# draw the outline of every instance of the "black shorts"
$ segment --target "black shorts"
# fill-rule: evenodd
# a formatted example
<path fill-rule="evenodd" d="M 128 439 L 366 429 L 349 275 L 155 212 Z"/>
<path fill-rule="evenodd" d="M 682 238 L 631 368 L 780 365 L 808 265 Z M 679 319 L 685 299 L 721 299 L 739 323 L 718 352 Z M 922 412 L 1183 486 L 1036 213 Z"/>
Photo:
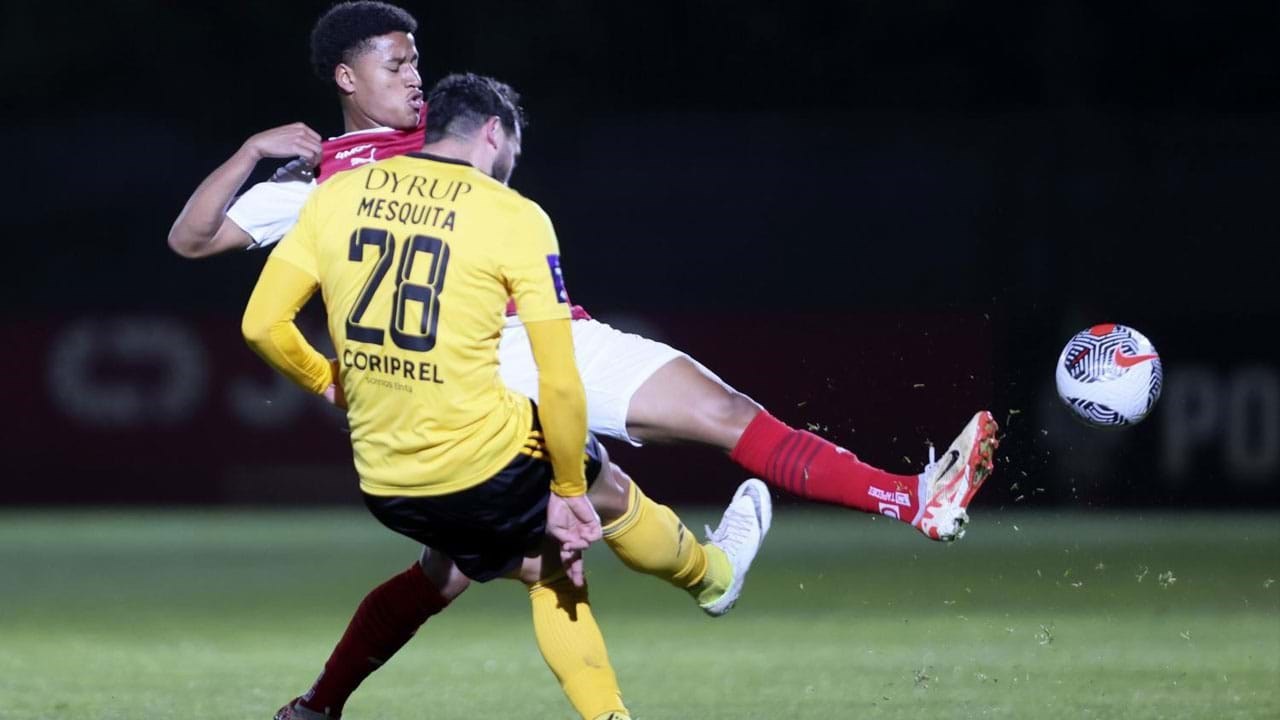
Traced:
<path fill-rule="evenodd" d="M 377 519 L 388 528 L 448 555 L 465 575 L 475 581 L 483 582 L 505 575 L 517 567 L 528 553 L 541 545 L 546 531 L 546 513 L 553 473 L 550 461 L 519 454 L 502 470 L 479 485 L 452 494 L 424 497 L 364 495 L 366 505 Z M 586 445 L 588 483 L 593 482 L 600 472 L 602 451 L 595 437 L 589 433 Z M 539 428 L 535 406 L 534 429 Z"/>

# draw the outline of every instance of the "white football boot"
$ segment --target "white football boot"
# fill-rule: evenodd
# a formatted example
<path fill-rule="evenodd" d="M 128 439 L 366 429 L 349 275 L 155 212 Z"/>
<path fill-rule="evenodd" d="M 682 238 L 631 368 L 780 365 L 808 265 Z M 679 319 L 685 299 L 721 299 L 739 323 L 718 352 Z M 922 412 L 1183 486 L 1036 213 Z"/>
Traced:
<path fill-rule="evenodd" d="M 978 490 L 994 469 L 994 453 L 999 444 L 996 435 L 998 426 L 989 411 L 979 411 L 969 422 L 943 455 L 935 459 L 933 446 L 930 447 L 930 461 L 921 474 L 918 495 L 921 507 L 911 524 L 932 540 L 951 541 L 963 537 L 968 519 L 966 508 Z"/>
<path fill-rule="evenodd" d="M 728 612 L 734 605 L 741 594 L 746 575 L 771 525 L 772 508 L 770 492 L 762 481 L 753 478 L 747 480 L 740 485 L 723 515 L 719 526 L 713 531 L 706 527 L 709 542 L 725 553 L 733 569 L 732 583 L 722 595 L 710 603 L 700 606 L 707 614 L 718 617 Z"/>

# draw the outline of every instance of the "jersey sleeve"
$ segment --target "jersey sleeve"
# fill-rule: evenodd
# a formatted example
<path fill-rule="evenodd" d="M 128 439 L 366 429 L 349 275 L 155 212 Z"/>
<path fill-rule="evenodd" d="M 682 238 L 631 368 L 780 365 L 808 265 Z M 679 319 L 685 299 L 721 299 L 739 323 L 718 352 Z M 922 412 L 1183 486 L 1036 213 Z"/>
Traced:
<path fill-rule="evenodd" d="M 271 257 L 288 263 L 318 282 L 320 278 L 317 248 L 319 226 L 315 219 L 320 193 L 315 193 L 302 206 L 296 221 L 272 251 Z"/>
<path fill-rule="evenodd" d="M 227 217 L 253 238 L 250 248 L 266 247 L 279 241 L 296 222 L 300 210 L 316 186 L 304 166 L 294 166 L 301 161 L 294 161 L 279 169 L 270 181 L 255 184 L 236 199 L 227 211 Z"/>
<path fill-rule="evenodd" d="M 514 302 L 521 321 L 526 323 L 570 317 L 568 295 L 560 264 L 559 246 L 550 220 L 540 207 L 531 202 L 515 223 L 510 251 L 504 259 L 503 273 L 509 295 Z"/>
<path fill-rule="evenodd" d="M 316 281 L 291 265 L 271 257 L 267 261 L 248 303 L 242 321 L 242 331 L 249 346 L 270 365 L 300 386 L 318 395 L 335 382 L 334 368 L 325 357 L 310 345 L 298 329 L 294 321 L 299 310 L 314 293 L 317 287 Z"/>

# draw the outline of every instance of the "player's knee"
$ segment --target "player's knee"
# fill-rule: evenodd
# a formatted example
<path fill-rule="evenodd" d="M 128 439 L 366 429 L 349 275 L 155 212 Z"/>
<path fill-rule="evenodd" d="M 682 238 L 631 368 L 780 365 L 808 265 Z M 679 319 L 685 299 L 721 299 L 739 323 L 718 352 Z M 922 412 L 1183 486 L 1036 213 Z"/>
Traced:
<path fill-rule="evenodd" d="M 602 467 L 600 475 L 592 486 L 589 496 L 593 505 L 603 524 L 608 524 L 626 514 L 632 479 L 616 464 L 606 462 Z"/>
<path fill-rule="evenodd" d="M 548 539 L 541 551 L 526 556 L 516 568 L 506 576 L 518 580 L 532 589 L 539 586 L 548 584 L 558 579 L 566 576 L 558 554 L 558 546 L 552 541 Z"/>
<path fill-rule="evenodd" d="M 701 420 L 712 430 L 717 437 L 736 439 L 763 408 L 747 396 L 727 386 L 722 393 L 718 393 L 702 402 L 698 409 Z"/>
<path fill-rule="evenodd" d="M 470 581 L 456 566 L 452 559 L 440 552 L 424 546 L 418 562 L 420 570 L 427 579 L 446 600 L 451 601 L 457 597 L 469 587 Z"/>

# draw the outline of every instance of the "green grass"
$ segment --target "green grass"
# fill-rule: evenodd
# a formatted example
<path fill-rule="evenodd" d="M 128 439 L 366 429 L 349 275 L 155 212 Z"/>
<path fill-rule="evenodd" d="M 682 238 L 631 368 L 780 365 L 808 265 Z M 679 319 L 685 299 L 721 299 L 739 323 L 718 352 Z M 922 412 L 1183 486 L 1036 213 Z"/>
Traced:
<path fill-rule="evenodd" d="M 1125 718 L 1280 718 L 1280 518 L 1275 515 L 1049 515 L 980 513 L 967 539 L 951 547 L 934 545 L 885 519 L 783 506 L 737 610 L 719 621 L 703 617 L 686 597 L 653 579 L 631 575 L 603 548 L 589 555 L 592 598 L 629 704 L 638 718 Z M 278 705 L 309 686 L 364 591 L 412 561 L 415 550 L 361 512 L 10 512 L 0 513 L 0 719 L 268 718 Z M 347 706 L 347 718 L 569 718 L 573 715 L 533 645 L 526 596 L 514 582 L 474 587 L 367 682 Z M 690 511 L 685 519 L 698 528 L 708 514 Z"/>

